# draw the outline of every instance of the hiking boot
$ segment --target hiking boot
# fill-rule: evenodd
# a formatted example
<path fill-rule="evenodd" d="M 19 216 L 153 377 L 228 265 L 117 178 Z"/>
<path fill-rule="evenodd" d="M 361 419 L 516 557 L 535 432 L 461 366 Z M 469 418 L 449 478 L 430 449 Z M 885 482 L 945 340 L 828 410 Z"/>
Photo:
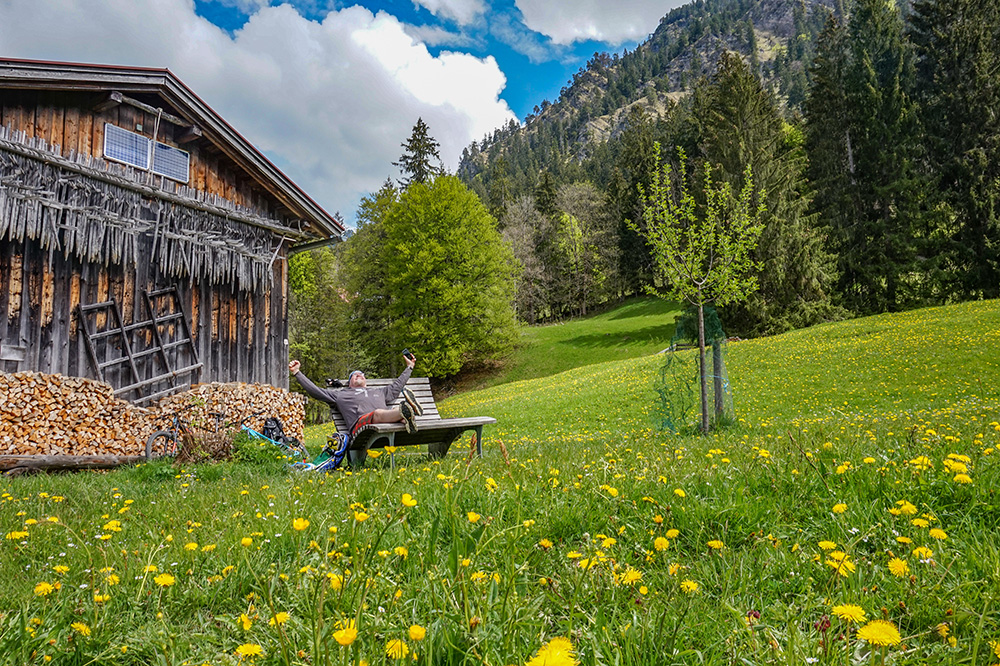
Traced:
<path fill-rule="evenodd" d="M 407 433 L 413 433 L 417 431 L 414 410 L 410 407 L 409 402 L 405 401 L 400 404 L 400 411 L 404 421 L 404 425 Z"/>
<path fill-rule="evenodd" d="M 402 390 L 402 394 L 405 401 L 411 408 L 416 416 L 422 416 L 424 413 L 424 409 L 419 403 L 411 390 L 405 387 Z"/>

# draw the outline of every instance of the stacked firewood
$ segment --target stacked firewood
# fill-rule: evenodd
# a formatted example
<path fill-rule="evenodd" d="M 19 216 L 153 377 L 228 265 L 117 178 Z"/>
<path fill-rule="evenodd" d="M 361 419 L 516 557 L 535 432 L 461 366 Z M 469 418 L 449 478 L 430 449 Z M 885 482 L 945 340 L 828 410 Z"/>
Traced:
<path fill-rule="evenodd" d="M 88 379 L 30 372 L 20 372 L 12 374 L 0 373 L 0 455 L 50 455 L 81 456 L 104 455 L 134 456 L 144 453 L 145 439 L 156 429 L 148 411 L 115 397 L 111 385 Z"/>
<path fill-rule="evenodd" d="M 267 417 L 276 417 L 281 420 L 286 435 L 302 439 L 305 396 L 268 385 L 241 383 L 224 383 L 214 382 L 198 385 L 188 391 L 161 399 L 155 408 L 161 415 L 178 413 L 195 427 L 204 430 L 213 430 L 245 421 L 246 425 L 259 431 Z"/>
<path fill-rule="evenodd" d="M 304 416 L 304 397 L 272 386 L 240 383 L 220 383 L 202 384 L 186 392 L 165 398 L 152 408 L 142 408 L 115 397 L 109 384 L 89 379 L 20 371 L 14 374 L 0 373 L 0 456 L 138 456 L 144 454 L 146 440 L 153 431 L 170 428 L 173 414 L 178 414 L 197 429 L 208 433 L 216 428 L 217 421 L 212 413 L 221 413 L 225 423 L 232 423 L 260 412 L 258 417 L 247 419 L 247 425 L 259 430 L 265 418 L 275 416 L 283 422 L 285 434 L 301 439 Z"/>

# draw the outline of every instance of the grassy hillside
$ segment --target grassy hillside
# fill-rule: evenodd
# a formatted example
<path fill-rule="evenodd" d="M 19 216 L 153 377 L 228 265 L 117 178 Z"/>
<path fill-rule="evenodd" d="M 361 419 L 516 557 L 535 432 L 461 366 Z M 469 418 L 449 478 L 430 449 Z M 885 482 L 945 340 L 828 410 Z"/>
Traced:
<path fill-rule="evenodd" d="M 178 468 L 161 462 L 107 474 L 2 479 L 0 490 L 0 653 L 9 663 L 180 664 L 315 664 L 402 663 L 400 656 L 422 663 L 561 664 L 993 664 L 998 660 L 1000 577 L 1000 474 L 999 301 L 989 301 L 851 321 L 729 346 L 729 370 L 740 420 L 735 428 L 704 437 L 672 437 L 650 429 L 651 385 L 662 356 L 610 361 L 457 396 L 440 405 L 447 415 L 490 414 L 501 422 L 486 430 L 484 458 L 466 458 L 462 441 L 444 461 L 413 455 L 378 456 L 362 470 L 323 476 L 290 473 L 276 462 Z"/>
<path fill-rule="evenodd" d="M 544 326 L 526 326 L 522 328 L 519 346 L 498 372 L 471 380 L 465 388 L 484 388 L 512 382 L 550 376 L 579 366 L 616 360 L 623 360 L 653 354 L 667 347 L 674 333 L 674 319 L 681 309 L 676 304 L 652 297 L 630 299 L 625 303 L 595 316 L 567 321 Z"/>

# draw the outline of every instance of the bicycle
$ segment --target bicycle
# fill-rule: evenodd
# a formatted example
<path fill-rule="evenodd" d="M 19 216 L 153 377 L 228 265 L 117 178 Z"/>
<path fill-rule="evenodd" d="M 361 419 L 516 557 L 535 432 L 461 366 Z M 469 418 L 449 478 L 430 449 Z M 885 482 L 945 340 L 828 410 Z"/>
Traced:
<path fill-rule="evenodd" d="M 148 462 L 161 457 L 175 457 L 177 453 L 177 435 L 194 437 L 194 433 L 190 422 L 181 418 L 181 414 L 191 409 L 192 405 L 179 410 L 172 415 L 170 428 L 153 432 L 147 439 L 145 446 L 145 457 Z"/>

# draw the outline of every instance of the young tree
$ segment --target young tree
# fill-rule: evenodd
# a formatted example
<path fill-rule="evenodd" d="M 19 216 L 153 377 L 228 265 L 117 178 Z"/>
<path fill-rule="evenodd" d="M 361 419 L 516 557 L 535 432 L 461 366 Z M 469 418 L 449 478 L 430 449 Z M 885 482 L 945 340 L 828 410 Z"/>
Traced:
<path fill-rule="evenodd" d="M 410 138 L 401 145 L 405 150 L 399 161 L 392 164 L 399 167 L 405 177 L 399 181 L 401 186 L 405 188 L 414 183 L 426 183 L 445 172 L 440 159 L 438 142 L 429 135 L 429 127 L 419 117 L 417 122 L 414 126 Z"/>
<path fill-rule="evenodd" d="M 685 300 L 698 308 L 699 358 L 702 416 L 701 431 L 706 434 L 710 428 L 707 375 L 704 306 L 708 303 L 722 305 L 742 301 L 758 287 L 755 272 L 760 268 L 752 259 L 754 249 L 763 229 L 762 219 L 766 194 L 755 192 L 751 167 L 747 166 L 740 193 L 735 199 L 729 182 L 714 184 L 711 164 L 704 162 L 702 187 L 704 206 L 698 204 L 687 175 L 687 158 L 682 148 L 678 150 L 679 165 L 676 178 L 668 161 L 653 172 L 650 185 L 642 191 L 644 225 L 636 228 L 649 243 L 656 267 L 665 280 L 665 297 Z M 655 160 L 660 164 L 660 146 L 654 145 Z"/>

